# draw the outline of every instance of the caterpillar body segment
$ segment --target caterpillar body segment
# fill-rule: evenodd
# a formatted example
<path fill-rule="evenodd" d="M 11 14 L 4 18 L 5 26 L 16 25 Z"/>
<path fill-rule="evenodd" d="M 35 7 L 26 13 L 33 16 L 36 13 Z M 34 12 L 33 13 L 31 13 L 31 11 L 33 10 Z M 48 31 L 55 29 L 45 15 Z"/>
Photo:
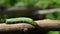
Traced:
<path fill-rule="evenodd" d="M 28 23 L 33 25 L 37 25 L 36 24 L 33 19 L 25 17 L 21 17 L 17 18 L 14 18 L 6 19 L 6 23 L 9 24 L 21 23 Z"/>

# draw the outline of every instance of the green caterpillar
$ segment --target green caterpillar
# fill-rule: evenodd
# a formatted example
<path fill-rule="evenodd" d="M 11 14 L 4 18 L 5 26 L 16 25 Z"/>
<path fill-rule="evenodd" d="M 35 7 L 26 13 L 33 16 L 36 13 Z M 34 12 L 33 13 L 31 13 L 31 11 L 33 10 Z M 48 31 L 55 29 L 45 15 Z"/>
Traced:
<path fill-rule="evenodd" d="M 21 17 L 17 18 L 14 18 L 6 19 L 6 24 L 10 24 L 21 23 L 28 23 L 33 25 L 37 25 L 36 24 L 33 19 L 25 17 Z"/>

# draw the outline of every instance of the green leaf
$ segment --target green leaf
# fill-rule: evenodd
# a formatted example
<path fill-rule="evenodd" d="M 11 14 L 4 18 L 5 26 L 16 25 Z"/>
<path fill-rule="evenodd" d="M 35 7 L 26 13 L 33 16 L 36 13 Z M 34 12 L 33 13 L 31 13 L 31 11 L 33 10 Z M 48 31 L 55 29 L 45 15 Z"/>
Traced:
<path fill-rule="evenodd" d="M 59 0 L 49 0 L 53 3 L 55 3 Z"/>
<path fill-rule="evenodd" d="M 46 17 L 46 19 L 50 19 L 55 20 L 55 19 L 54 15 L 50 13 L 51 14 L 47 14 Z"/>
<path fill-rule="evenodd" d="M 50 3 L 50 1 L 46 0 L 39 0 L 39 2 L 38 2 L 34 5 L 44 9 L 47 8 Z"/>
<path fill-rule="evenodd" d="M 16 2 L 15 5 L 17 7 L 21 6 L 20 7 L 28 6 L 29 7 L 33 7 L 37 0 L 17 0 L 17 4 Z"/>
<path fill-rule="evenodd" d="M 50 31 L 46 34 L 59 34 L 60 32 L 60 31 Z"/>
<path fill-rule="evenodd" d="M 60 4 L 60 0 L 57 0 L 56 3 L 59 4 Z"/>
<path fill-rule="evenodd" d="M 5 19 L 4 18 L 0 18 L 0 23 L 4 23 L 5 21 Z"/>
<path fill-rule="evenodd" d="M 59 14 L 59 12 L 54 12 L 53 15 L 55 18 L 56 20 Z"/>
<path fill-rule="evenodd" d="M 14 6 L 17 7 L 26 7 L 27 5 L 28 4 L 21 2 L 16 3 Z"/>
<path fill-rule="evenodd" d="M 5 0 L 0 0 L 0 5 L 3 5 L 5 2 Z"/>
<path fill-rule="evenodd" d="M 48 19 L 60 20 L 60 12 L 54 12 L 53 14 L 51 13 L 52 14 L 47 14 L 46 17 Z"/>
<path fill-rule="evenodd" d="M 18 0 L 10 0 L 10 5 L 13 6 L 14 6 L 15 2 L 16 4 Z"/>
<path fill-rule="evenodd" d="M 59 20 L 60 20 L 60 13 L 59 11 L 56 19 Z"/>
<path fill-rule="evenodd" d="M 11 0 L 5 0 L 5 1 L 4 5 L 8 7 L 11 6 L 10 1 Z"/>
<path fill-rule="evenodd" d="M 0 0 L 0 6 L 8 6 L 6 7 L 12 6 L 10 4 L 10 0 Z"/>

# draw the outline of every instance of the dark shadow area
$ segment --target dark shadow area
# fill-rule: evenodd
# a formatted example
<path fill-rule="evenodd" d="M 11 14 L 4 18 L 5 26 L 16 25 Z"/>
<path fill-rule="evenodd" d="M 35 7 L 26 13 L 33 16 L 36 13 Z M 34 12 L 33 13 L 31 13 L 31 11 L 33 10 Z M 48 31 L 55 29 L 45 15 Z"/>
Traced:
<path fill-rule="evenodd" d="M 41 30 L 34 28 L 36 29 L 32 29 L 25 32 L 23 31 L 17 30 L 19 31 L 12 31 L 4 32 L 0 32 L 0 34 L 45 34 L 49 31 L 45 30 Z"/>

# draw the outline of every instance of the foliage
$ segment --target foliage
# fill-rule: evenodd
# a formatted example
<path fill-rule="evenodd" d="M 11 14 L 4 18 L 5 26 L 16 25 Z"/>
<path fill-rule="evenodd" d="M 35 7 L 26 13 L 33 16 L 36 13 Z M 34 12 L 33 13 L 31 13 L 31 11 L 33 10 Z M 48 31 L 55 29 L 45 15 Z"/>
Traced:
<path fill-rule="evenodd" d="M 60 12 L 56 12 L 54 13 L 50 13 L 46 15 L 46 18 L 49 19 L 56 20 L 60 20 Z"/>
<path fill-rule="evenodd" d="M 60 0 L 0 0 L 0 5 L 13 6 L 17 7 L 15 6 L 19 7 L 23 6 L 24 7 L 28 7 L 26 6 L 31 7 L 36 7 L 37 6 L 43 9 L 46 9 L 47 7 L 52 5 L 52 6 L 56 7 L 60 7 Z"/>
<path fill-rule="evenodd" d="M 58 31 L 50 31 L 46 34 L 59 34 L 60 32 Z"/>

